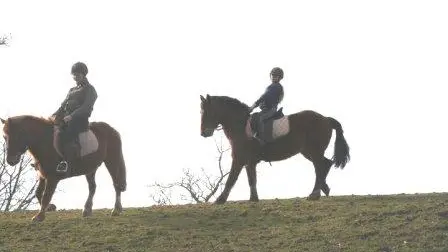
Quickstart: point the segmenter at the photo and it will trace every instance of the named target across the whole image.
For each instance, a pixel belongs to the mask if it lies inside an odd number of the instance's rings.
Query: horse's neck
[[[53,136],[52,132],[53,128],[52,126],[47,126],[50,128],[43,128],[40,134],[34,134],[33,136],[37,138],[29,145],[29,150],[30,152],[37,161],[42,162],[43,159],[47,159],[47,156],[54,152],[55,153],[53,145]]]
[[[223,129],[227,138],[233,143],[238,142],[247,141],[247,139],[245,129],[247,119],[243,120],[237,120],[233,119],[229,119],[222,122]]]

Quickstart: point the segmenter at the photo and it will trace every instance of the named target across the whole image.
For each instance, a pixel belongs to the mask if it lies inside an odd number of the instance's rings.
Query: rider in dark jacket
[[[75,140],[81,132],[88,130],[89,124],[89,118],[93,110],[93,107],[97,98],[97,94],[95,89],[89,82],[86,76],[88,72],[87,66],[81,62],[77,62],[72,66],[71,73],[76,83],[76,86],[71,88],[58,110],[53,114],[51,118],[59,128],[57,135],[59,146],[62,146],[64,160],[59,163],[56,169],[59,172],[66,172],[68,168],[68,164],[74,159],[78,157],[79,147]]]
[[[260,107],[261,111],[259,113],[259,128],[258,132],[255,136],[257,139],[264,131],[264,125],[263,121],[274,115],[277,110],[278,104],[282,101],[284,94],[283,87],[280,82],[284,75],[282,68],[276,67],[271,70],[270,77],[273,83],[269,85],[259,99],[250,107],[251,113],[255,108]]]

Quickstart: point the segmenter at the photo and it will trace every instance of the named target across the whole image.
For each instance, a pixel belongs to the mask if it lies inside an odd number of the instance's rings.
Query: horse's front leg
[[[42,204],[42,197],[45,187],[45,179],[41,177],[39,177],[39,179],[37,187],[35,191],[35,195],[40,205]]]
[[[35,195],[40,205],[42,204],[42,197],[45,187],[45,178],[39,177],[39,179],[37,187],[35,191]],[[56,210],[56,206],[53,204],[49,204],[47,208],[47,211],[54,211]]]
[[[257,182],[256,165],[258,164],[254,163],[248,163],[250,164],[246,165],[246,170],[248,178],[248,182],[250,187],[250,201],[256,202],[259,201],[256,184]]]
[[[225,187],[223,191],[220,196],[216,199],[215,203],[218,204],[222,204],[226,202],[231,190],[235,183],[244,165],[239,162],[235,161],[235,159],[233,159],[231,169],[225,185]]]
[[[45,218],[45,212],[54,193],[59,180],[58,180],[54,178],[47,178],[45,181],[45,188],[40,202],[41,204],[41,208],[38,214],[33,217],[32,220],[35,221],[43,221]]]

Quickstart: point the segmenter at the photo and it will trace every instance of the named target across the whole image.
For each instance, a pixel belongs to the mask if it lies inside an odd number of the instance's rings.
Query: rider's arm
[[[259,106],[262,101],[264,101],[265,97],[268,95],[268,91],[269,91],[267,88],[266,90],[260,97],[250,108],[251,111]]]
[[[61,104],[59,108],[52,114],[52,117],[57,117],[61,116],[65,108],[67,102],[69,98],[70,90],[69,92],[64,100]]]
[[[87,88],[84,101],[82,105],[71,113],[70,117],[86,116],[88,117],[93,109],[94,104],[97,98],[97,94],[96,91],[93,86],[89,85]]]

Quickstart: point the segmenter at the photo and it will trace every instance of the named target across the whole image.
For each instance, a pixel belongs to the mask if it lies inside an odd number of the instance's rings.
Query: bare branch
[[[157,183],[150,187],[155,187],[159,190],[157,190],[157,194],[152,194],[150,195],[153,201],[158,205],[170,205],[171,203],[171,188],[175,186],[176,185],[166,186],[162,185]]]
[[[219,143],[215,137],[215,144],[218,154],[217,161],[218,175],[208,174],[204,168],[201,168],[200,174],[196,174],[190,169],[183,169],[183,175],[179,180],[168,184],[154,183],[150,185],[152,192],[151,196],[155,203],[161,205],[171,201],[170,197],[176,189],[181,191],[180,196],[181,200],[191,202],[200,203],[209,202],[215,194],[223,185],[223,181],[228,175],[230,171],[225,171],[222,164],[223,158],[226,153],[231,148],[224,148],[222,141],[223,137],[221,136]]]
[[[23,210],[36,203],[35,202],[34,192],[37,185],[37,181],[34,175],[34,168],[30,164],[32,160],[28,154],[23,155],[17,165],[13,166],[9,166],[6,161],[6,146],[3,141],[1,146],[3,147],[0,151],[0,211],[6,211]]]
[[[33,202],[34,198],[34,194],[37,186],[38,184],[38,180],[35,180],[35,181],[31,188],[28,189],[28,192],[23,193],[22,195],[25,195],[20,200],[15,208],[15,210],[23,210],[27,209],[32,205],[36,204],[36,202]]]
[[[8,35],[10,36],[4,35],[0,35],[0,46],[4,45],[6,46],[8,45],[11,38],[11,34]]]

